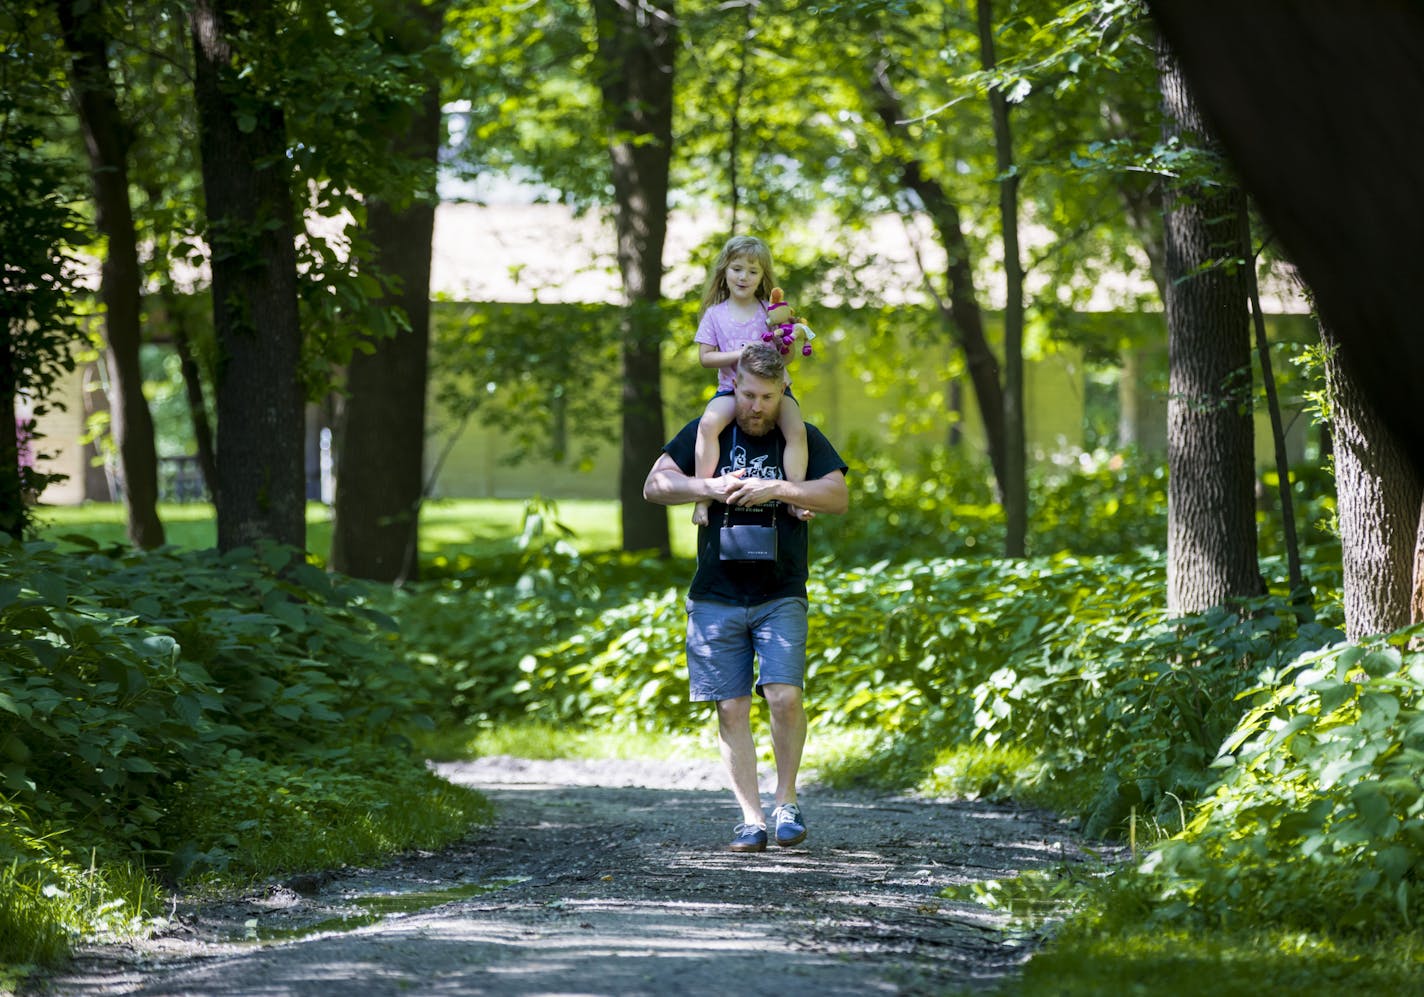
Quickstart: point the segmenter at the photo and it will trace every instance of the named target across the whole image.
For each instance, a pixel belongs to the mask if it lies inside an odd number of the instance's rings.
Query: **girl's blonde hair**
[[[750,236],[734,236],[724,245],[708,277],[704,290],[699,317],[714,305],[726,300],[730,295],[725,273],[732,262],[740,258],[748,258],[760,265],[762,273],[756,292],[757,298],[764,302],[770,299],[771,289],[775,286],[770,249],[761,239]]]

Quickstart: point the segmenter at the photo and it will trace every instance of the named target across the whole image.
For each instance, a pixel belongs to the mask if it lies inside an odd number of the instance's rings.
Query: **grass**
[[[311,762],[296,767],[244,757],[217,771],[204,773],[178,800],[174,814],[192,837],[223,844],[219,865],[206,855],[184,856],[186,874],[195,874],[214,884],[249,882],[292,871],[311,871],[372,862],[399,851],[437,848],[467,835],[472,827],[490,822],[493,815],[488,801],[476,791],[445,782],[420,765],[384,765],[379,773],[367,765],[319,768]]]
[[[1335,997],[1343,993],[1396,995],[1420,993],[1424,972],[1424,940],[1416,933],[1375,940],[1334,937],[1317,933],[1259,932],[1197,934],[1143,927],[1071,926],[1028,962],[1023,978],[1001,992],[1016,997],[1099,997],[1105,995],[1177,994],[1198,997],[1257,997],[1262,994],[1284,997]]]
[[[516,499],[435,499],[422,506],[420,545],[422,557],[437,563],[501,553],[511,550],[522,531],[527,502]],[[83,535],[103,545],[126,545],[126,508],[120,503],[86,503],[79,506],[42,506],[35,512],[41,538],[62,542],[67,534]],[[572,531],[569,542],[583,553],[620,548],[621,544],[619,503],[609,500],[569,500],[556,503],[556,520]],[[216,519],[210,503],[163,503],[158,510],[169,545],[183,549],[208,549],[216,544]],[[331,548],[332,510],[319,502],[307,504],[307,549],[323,562]],[[673,554],[690,557],[695,553],[696,530],[690,523],[690,506],[668,509]]]
[[[491,724],[465,730],[438,734],[420,745],[435,757],[445,759],[506,755],[542,760],[565,759],[641,759],[680,760],[702,757],[717,757],[717,744],[710,723],[705,731],[692,735],[613,729],[581,729],[530,720],[514,724]]]

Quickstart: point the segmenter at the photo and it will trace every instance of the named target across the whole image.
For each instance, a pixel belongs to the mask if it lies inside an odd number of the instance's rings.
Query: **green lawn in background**
[[[441,499],[428,501],[422,509],[420,546],[423,557],[490,554],[510,549],[522,532],[526,499]],[[83,535],[103,545],[126,543],[125,509],[121,503],[87,503],[77,506],[42,506],[35,511],[40,537],[61,542],[66,535]],[[569,541],[582,552],[616,549],[622,544],[618,502],[610,500],[570,499],[556,502],[557,520],[574,532]],[[210,503],[164,503],[158,507],[169,545],[186,549],[205,549],[216,545],[214,510]],[[307,506],[307,550],[324,561],[331,543],[331,508],[317,502]],[[682,506],[668,510],[674,555],[690,557],[695,554],[695,528],[690,524],[691,506]]]

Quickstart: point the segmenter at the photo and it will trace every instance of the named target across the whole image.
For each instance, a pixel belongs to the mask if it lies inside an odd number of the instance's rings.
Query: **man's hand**
[[[778,479],[772,479],[755,477],[749,478],[743,477],[744,471],[739,470],[723,477],[720,481],[727,481],[724,502],[729,505],[738,506],[757,506],[781,498],[780,489],[782,482]]]

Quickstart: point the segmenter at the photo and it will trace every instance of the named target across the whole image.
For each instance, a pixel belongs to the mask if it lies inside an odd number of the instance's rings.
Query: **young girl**
[[[718,391],[707,406],[699,422],[695,450],[695,474],[707,478],[716,474],[720,433],[733,421],[735,410],[733,387],[736,367],[743,345],[761,341],[766,330],[767,304],[774,283],[770,252],[763,240],[745,235],[731,238],[720,253],[705,285],[699,327],[695,337],[703,367],[718,369]],[[796,401],[790,392],[788,375],[786,393],[780,406],[777,424],[785,440],[783,472],[789,480],[804,481],[808,455],[805,425]],[[694,507],[693,523],[709,525],[708,503],[700,502]]]

